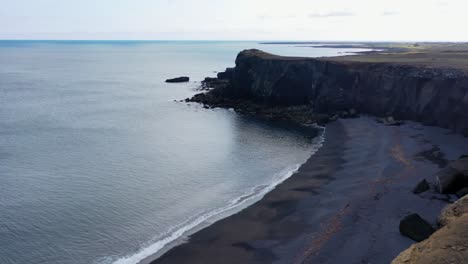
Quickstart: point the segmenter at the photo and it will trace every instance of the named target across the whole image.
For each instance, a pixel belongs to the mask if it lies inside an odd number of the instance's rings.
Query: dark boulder
[[[412,214],[407,216],[400,221],[399,229],[401,234],[417,242],[420,242],[430,237],[434,231],[434,229],[428,222],[423,219],[417,214]]]
[[[188,77],[182,76],[184,77],[180,77],[169,79],[166,80],[167,83],[176,83],[189,82],[190,78]]]
[[[446,167],[437,173],[436,176],[437,188],[440,193],[454,193],[459,190],[458,186],[459,186],[458,182],[461,177],[459,174],[459,172],[455,169],[451,167]]]
[[[456,161],[452,162],[445,168],[440,171],[436,174],[436,180],[439,193],[443,193],[447,194],[449,193],[453,194],[468,186],[468,158],[463,158]]]
[[[468,187],[466,187],[462,189],[457,192],[456,191],[456,196],[459,198],[461,198],[467,195],[468,193]]]
[[[430,188],[429,184],[425,179],[423,180],[414,188],[412,192],[415,194],[418,194],[428,191]]]

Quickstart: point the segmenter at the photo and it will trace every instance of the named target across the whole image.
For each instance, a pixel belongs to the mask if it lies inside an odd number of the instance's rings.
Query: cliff
[[[209,91],[196,95],[190,100],[202,103],[207,107],[231,107],[242,113],[293,120],[301,123],[324,122],[337,117],[354,117],[358,112],[383,117],[391,124],[400,124],[393,119],[418,121],[428,125],[443,127],[468,136],[468,45],[464,51],[452,46],[450,51],[445,46],[432,49],[389,54],[378,53],[330,58],[304,58],[275,56],[258,50],[244,50],[237,56],[236,67],[219,74],[217,78],[206,78],[203,87]],[[392,263],[460,263],[467,259],[467,247],[468,195],[444,211],[440,219],[440,229],[427,239],[413,246],[399,255]],[[439,190],[445,193],[462,192],[466,195],[466,157],[452,163],[436,175]],[[434,231],[428,223],[430,230],[425,237]],[[404,228],[413,231],[414,225]],[[427,191],[430,187],[426,181],[427,187],[422,192]]]
[[[338,58],[302,58],[277,56],[257,50],[244,50],[237,56],[235,68],[220,74],[221,79],[229,80],[222,85],[215,87],[211,94],[224,100],[249,100],[260,104],[279,106],[308,105],[313,112],[331,114],[354,111],[380,116],[392,116],[398,119],[419,121],[425,124],[443,127],[468,135],[468,75],[465,69],[441,67],[407,63],[362,61],[346,59],[353,56]],[[210,103],[203,97],[203,103]]]

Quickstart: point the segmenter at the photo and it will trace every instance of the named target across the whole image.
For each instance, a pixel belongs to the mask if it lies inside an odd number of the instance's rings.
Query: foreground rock
[[[184,77],[180,77],[169,79],[168,79],[164,82],[169,83],[176,83],[189,82],[190,78],[188,77],[182,76]]]
[[[462,158],[458,160],[450,163],[449,165],[436,174],[436,180],[438,191],[441,193],[450,194],[454,194],[467,187],[468,187],[468,158]]]
[[[439,224],[443,227],[437,231],[428,239],[420,243],[414,245],[400,254],[397,258],[392,261],[392,264],[425,264],[429,263],[434,264],[463,263],[468,263],[468,195],[453,204],[448,206],[442,213],[439,219]]]
[[[446,207],[441,214],[438,220],[439,225],[441,226],[445,226],[455,221],[460,217],[468,213],[468,196],[464,196],[464,197],[460,199],[456,202]]]
[[[429,223],[423,219],[417,214],[413,214],[407,216],[401,220],[399,227],[401,234],[415,241],[420,242],[428,238],[434,231],[433,227]]]

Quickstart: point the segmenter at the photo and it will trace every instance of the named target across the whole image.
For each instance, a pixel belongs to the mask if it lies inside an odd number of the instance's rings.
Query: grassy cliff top
[[[383,47],[381,52],[369,52],[351,56],[345,56],[325,58],[327,60],[335,61],[354,62],[388,63],[392,63],[427,67],[434,68],[453,68],[462,70],[468,72],[468,43],[425,43],[421,44],[388,44],[387,48]]]
[[[327,57],[317,58],[321,60],[348,63],[358,62],[371,63],[380,63],[406,65],[431,68],[451,68],[460,70],[468,74],[468,43],[359,43],[358,47],[356,43],[339,43],[332,46],[326,45],[317,45],[311,46],[311,48],[318,47],[350,48],[354,47],[374,49],[375,51],[361,53],[357,55],[349,55],[334,57]],[[291,60],[307,60],[307,58],[291,57],[286,57],[278,56],[257,50],[249,50],[244,54],[256,56],[266,59]],[[295,43],[295,45],[305,45],[310,43]],[[284,43],[275,43],[279,45]],[[287,43],[290,45],[293,43]]]

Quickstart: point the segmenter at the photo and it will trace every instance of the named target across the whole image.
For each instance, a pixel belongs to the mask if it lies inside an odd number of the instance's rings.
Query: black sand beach
[[[447,203],[446,198],[431,191],[419,196],[410,192],[423,177],[432,182],[433,174],[448,160],[458,158],[468,147],[468,139],[444,129],[423,126],[412,122],[401,126],[384,126],[368,116],[355,119],[339,120],[327,125],[325,145],[301,167],[299,171],[255,204],[192,235],[188,243],[177,246],[152,263],[313,263],[388,263],[413,242],[399,234],[398,227],[400,219],[410,213],[418,213],[427,219],[435,222],[437,216]]]

